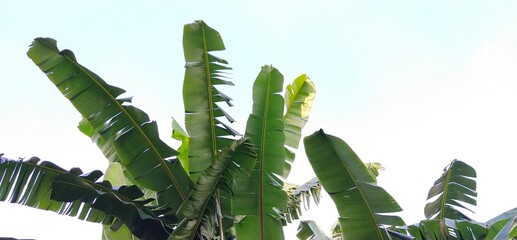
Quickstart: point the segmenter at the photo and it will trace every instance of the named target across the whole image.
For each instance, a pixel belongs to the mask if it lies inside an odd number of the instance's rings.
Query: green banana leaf
[[[243,139],[233,142],[225,148],[216,156],[216,160],[199,178],[195,186],[188,199],[183,203],[177,214],[182,218],[184,218],[180,224],[174,231],[169,239],[195,239],[197,230],[202,221],[202,215],[206,210],[215,209],[206,207],[215,192],[216,188],[221,189],[221,191],[231,192],[230,188],[232,179],[237,174],[242,174],[251,171],[256,162],[257,156],[250,141],[246,139]],[[201,238],[206,239],[211,239],[211,236],[203,236],[203,232],[201,232]],[[221,239],[225,239],[223,236]]]
[[[512,209],[511,209],[494,217],[486,222],[484,223],[487,224],[489,226],[491,226],[499,221],[509,219],[514,217],[517,216],[517,207]]]
[[[321,198],[321,186],[317,178],[313,178],[300,186],[294,184],[288,183],[284,183],[284,191],[287,191],[288,197],[287,210],[285,216],[286,224],[298,219],[299,219],[302,214],[302,205],[306,211],[310,208],[311,197],[316,205],[318,205]]]
[[[313,220],[306,220],[304,221],[300,221],[300,223],[298,227],[296,237],[297,235],[298,239],[305,240],[330,240],[330,239]]]
[[[431,239],[446,239],[471,240],[484,239],[487,235],[487,228],[485,224],[463,219],[457,219],[459,220],[444,218],[446,219],[438,219],[424,220],[417,224],[412,225],[407,227],[408,230],[414,238],[420,240]]]
[[[36,157],[26,160],[11,160],[2,157],[0,161],[0,201],[6,201],[9,197],[8,201],[40,209],[53,211],[60,214],[71,216],[76,216],[80,219],[109,225],[113,230],[117,230],[122,224],[126,224],[133,234],[143,239],[166,239],[168,232],[162,225],[160,220],[155,214],[153,209],[145,206],[150,201],[142,198],[143,194],[136,186],[124,186],[114,189],[109,181],[95,182],[103,175],[99,170],[84,174],[77,167],[67,171],[52,163],[47,161],[39,163],[40,159]]]
[[[305,151],[315,173],[324,189],[326,190],[333,200],[339,213],[339,221],[343,239],[390,239],[385,227],[396,226],[401,226],[405,225],[401,218],[390,214],[402,210],[393,198],[382,188],[375,185],[376,181],[365,165],[354,152],[345,142],[338,138],[324,133],[322,129],[309,136],[304,138]]]
[[[121,186],[134,185],[129,179],[124,176],[123,171],[123,167],[117,162],[113,162],[109,164],[104,176],[103,180],[109,181],[113,186]],[[113,231],[109,226],[103,224],[102,236],[102,240],[120,240],[124,239],[133,240],[138,240],[138,238],[132,234],[129,228],[125,225],[121,226],[117,231]],[[144,193],[144,198],[148,199],[148,198]]]
[[[212,54],[213,51],[220,51],[225,49],[223,41],[219,33],[202,21],[196,21],[185,25],[183,35],[183,45],[185,60],[185,74],[183,88],[183,93],[185,113],[185,125],[188,135],[188,142],[184,142],[181,147],[183,151],[179,157],[184,162],[188,162],[188,169],[191,178],[195,183],[200,176],[215,160],[219,151],[230,144],[240,134],[227,124],[235,121],[223,109],[220,104],[224,102],[231,107],[231,98],[220,91],[216,85],[234,85],[225,75],[231,69],[226,60],[217,57]],[[215,192],[215,207],[223,212],[215,222],[205,224],[212,226],[216,225],[225,227],[219,229],[220,235],[234,224],[232,219],[226,219],[222,217],[231,217],[231,208],[226,206],[231,206],[230,197],[224,192]],[[215,218],[206,218],[207,222]],[[188,158],[183,154],[188,152]]]
[[[190,138],[188,147],[190,176],[195,183],[201,173],[212,164],[218,151],[229,144],[238,133],[223,122],[220,118],[224,117],[230,122],[235,121],[217,104],[220,102],[225,102],[230,106],[232,106],[230,102],[232,99],[221,92],[214,86],[219,85],[234,85],[224,75],[226,71],[231,69],[226,60],[214,56],[209,52],[224,50],[225,48],[220,34],[202,21],[196,21],[193,23],[185,25],[183,35],[183,45],[185,60],[185,74],[183,88],[183,93],[185,113],[185,123],[186,129]]]
[[[171,208],[170,212],[175,213],[181,204],[187,197],[193,184],[175,157],[178,153],[159,139],[156,122],[150,121],[147,114],[135,107],[130,105],[130,99],[120,97],[124,90],[107,84],[104,80],[77,62],[73,53],[69,50],[59,51],[55,40],[48,38],[36,38],[32,44],[27,54],[83,116],[89,124],[83,124],[87,129],[82,131],[90,132],[89,134],[108,158],[112,161],[119,161],[124,168],[140,187],[150,189],[156,192],[160,206]]]
[[[235,195],[232,201],[232,210],[234,215],[246,215],[241,221],[236,224],[237,237],[242,236],[249,237],[253,239],[283,239],[282,221],[287,205],[287,195],[283,190],[283,181],[280,177],[283,173],[286,158],[284,147],[285,142],[283,117],[284,113],[284,98],[280,95],[283,85],[283,77],[279,71],[270,65],[265,65],[261,70],[254,83],[253,90],[253,103],[252,112],[248,118],[245,136],[249,138],[256,149],[258,156],[258,161],[250,176],[239,175],[235,177],[234,191]]]
[[[508,219],[501,220],[490,227],[487,235],[486,240],[498,240],[517,239],[517,216],[512,218]]]
[[[285,98],[286,112],[283,119],[284,125],[286,160],[282,177],[286,180],[291,170],[291,166],[295,159],[295,155],[292,149],[298,149],[302,134],[301,132],[308,120],[311,109],[315,98],[316,92],[315,85],[306,74],[302,74],[294,80],[291,84],[287,85],[285,93]]]
[[[514,208],[503,213],[497,216],[486,222],[486,225],[488,225],[488,233],[486,239],[487,240],[502,239],[506,240],[507,239],[513,239],[517,238],[517,208]]]
[[[453,219],[462,219],[471,220],[470,218],[460,211],[460,209],[472,211],[461,202],[466,203],[476,206],[476,184],[474,178],[477,176],[475,170],[467,164],[458,160],[453,160],[449,165],[444,168],[444,172],[440,178],[436,180],[433,187],[429,191],[427,199],[431,201],[426,204],[424,211],[426,219],[442,219],[446,218]]]

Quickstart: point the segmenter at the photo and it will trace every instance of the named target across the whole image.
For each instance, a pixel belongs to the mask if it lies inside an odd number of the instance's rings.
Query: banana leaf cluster
[[[517,239],[517,208],[508,211],[484,223],[478,222],[467,216],[466,212],[471,211],[470,206],[476,206],[476,173],[474,169],[464,162],[455,159],[445,168],[443,173],[435,182],[429,192],[424,212],[427,219],[415,224],[407,225],[395,213],[402,210],[393,197],[377,184],[376,177],[381,166],[377,164],[364,164],[347,143],[337,137],[326,134],[322,129],[304,139],[306,153],[313,168],[321,184],[334,202],[339,214],[338,222],[333,227],[331,237],[327,236],[313,221],[302,221],[299,226],[297,235],[299,239],[414,239],[422,240],[427,239],[467,239],[471,240],[484,239],[488,240],[501,239]]]
[[[282,226],[299,217],[300,200],[288,205],[289,191],[283,189],[288,174],[315,96],[315,86],[305,73],[295,79],[281,95],[284,84],[283,75],[270,64],[262,67],[253,85],[253,106],[243,135],[229,126],[235,121],[225,110],[223,105],[232,106],[232,98],[220,91],[219,86],[232,86],[233,82],[227,77],[231,68],[226,60],[216,56],[214,52],[224,50],[225,46],[219,33],[201,20],[184,26],[183,43],[185,66],[183,89],[185,116],[185,128],[173,120],[173,138],[181,141],[182,145],[176,150],[160,139],[156,122],[151,120],[145,112],[131,104],[131,98],[122,96],[126,90],[109,84],[94,72],[81,65],[72,51],[59,49],[56,40],[49,38],[35,38],[26,54],[82,115],[78,129],[96,144],[110,163],[103,180],[101,171],[84,174],[77,168],[67,171],[48,161],[39,162],[37,158],[15,160],[2,157],[0,164],[0,200],[7,201],[104,224],[103,239],[230,239],[237,237],[258,236],[262,239],[283,239]]]

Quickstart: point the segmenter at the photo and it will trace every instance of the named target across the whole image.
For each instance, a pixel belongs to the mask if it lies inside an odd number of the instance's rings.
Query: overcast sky
[[[381,162],[386,168],[379,178],[378,184],[392,194],[405,211],[398,213],[409,224],[422,220],[427,191],[442,173],[442,169],[454,159],[459,159],[474,167],[478,174],[478,204],[472,217],[483,222],[498,214],[515,207],[514,179],[517,159],[517,1],[374,1],[223,1],[217,3],[173,1],[19,1],[0,1],[0,111],[0,151],[12,158],[37,156],[54,162],[65,168],[80,167],[85,171],[106,168],[107,162],[93,143],[75,128],[81,116],[26,56],[27,47],[35,37],[51,37],[57,39],[59,48],[73,50],[79,62],[99,75],[110,84],[124,88],[134,99],[133,103],[159,122],[162,139],[169,143],[171,116],[183,122],[182,86],[183,78],[182,28],[184,24],[201,19],[222,34],[227,50],[215,54],[229,61],[235,86],[220,89],[234,99],[235,108],[225,108],[237,121],[233,127],[242,132],[251,108],[252,83],[263,64],[272,64],[284,74],[286,84],[302,73],[307,73],[315,83],[318,91],[312,113],[303,134],[308,135],[320,128],[346,141],[364,162]],[[51,213],[11,204],[0,203],[0,237],[47,239],[100,239],[100,226]],[[303,219],[314,219],[328,231],[337,215],[328,196],[324,196],[322,207],[308,212]],[[301,147],[289,181],[301,184],[314,176]],[[286,239],[294,239],[295,224],[288,231]]]

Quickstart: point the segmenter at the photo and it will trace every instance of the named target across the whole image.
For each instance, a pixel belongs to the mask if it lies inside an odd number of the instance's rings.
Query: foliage
[[[246,126],[244,136],[229,126],[235,120],[222,108],[222,104],[232,105],[230,97],[220,91],[219,85],[232,86],[233,82],[225,76],[231,69],[227,61],[214,55],[214,51],[223,51],[225,47],[220,34],[201,20],[184,26],[183,45],[185,64],[183,91],[185,114],[185,130],[174,119],[172,138],[182,142],[178,149],[173,149],[159,138],[156,122],[150,120],[146,113],[132,105],[131,98],[123,97],[124,90],[109,84],[78,62],[72,50],[58,50],[56,40],[49,38],[36,38],[27,53],[30,58],[83,116],[78,129],[97,145],[109,162],[104,179],[100,180],[103,174],[99,170],[84,174],[78,167],[68,171],[50,162],[35,157],[28,159],[9,159],[0,154],[0,200],[55,212],[104,225],[102,239],[234,239],[284,239],[282,227],[301,217],[303,207],[309,209],[311,198],[318,205],[322,186],[329,193],[337,208],[339,218],[329,238],[312,219],[300,221],[297,238],[304,239],[517,239],[517,209],[512,209],[484,223],[476,222],[465,214],[476,202],[476,170],[458,159],[451,162],[429,191],[427,204],[424,209],[426,219],[408,226],[397,214],[402,209],[389,193],[377,184],[378,170],[383,169],[379,163],[363,163],[347,143],[337,137],[318,131],[304,139],[305,151],[317,177],[300,186],[285,182],[288,175],[315,97],[315,86],[305,74],[300,75],[282,92],[285,77],[271,65],[263,65],[253,85],[253,104]]]
[[[301,137],[301,131],[307,121],[315,94],[314,84],[304,73],[287,86],[284,100],[282,96],[283,76],[278,70],[270,65],[263,66],[253,86],[253,108],[244,137],[228,125],[234,121],[219,105],[224,102],[230,107],[232,99],[218,89],[218,85],[234,85],[225,75],[230,69],[227,61],[215,56],[212,52],[226,49],[219,33],[201,20],[184,26],[183,48],[186,65],[183,91],[185,114],[185,130],[173,119],[173,138],[183,143],[176,151],[159,138],[156,122],[150,120],[146,113],[132,105],[131,98],[121,96],[126,90],[111,85],[79,63],[71,50],[58,50],[56,40],[49,38],[36,38],[26,54],[83,116],[78,126],[81,132],[92,139],[109,161],[105,179],[98,181],[103,174],[98,170],[85,175],[77,168],[67,171],[46,160],[39,164],[37,158],[15,160],[2,157],[0,164],[0,199],[105,224],[102,239],[136,238],[145,239],[232,239],[242,230],[241,238],[261,235],[263,239],[283,239],[282,226],[288,223],[287,194],[283,187]],[[238,204],[250,200],[242,185],[250,189],[255,189],[260,199],[260,211],[246,212],[246,205]],[[259,235],[247,235],[250,231],[261,231]],[[258,225],[249,222],[256,218]],[[308,191],[306,195],[320,192]]]
[[[332,238],[359,239],[475,239],[517,239],[517,209],[510,210],[484,223],[477,222],[466,216],[462,211],[469,210],[464,204],[476,205],[476,172],[472,167],[459,160],[453,160],[445,169],[441,177],[436,181],[429,191],[428,198],[429,202],[425,207],[425,214],[428,219],[412,225],[405,225],[400,218],[390,214],[401,209],[393,198],[383,189],[376,184],[377,171],[382,166],[375,164],[363,164],[350,147],[342,140],[320,130],[304,139],[305,150],[312,166],[323,187],[334,201],[339,214],[339,220],[333,229]],[[302,222],[299,227],[299,239],[325,239],[319,229],[311,222]]]

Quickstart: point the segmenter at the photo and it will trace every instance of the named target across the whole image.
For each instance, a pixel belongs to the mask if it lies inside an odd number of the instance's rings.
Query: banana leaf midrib
[[[215,126],[215,122],[214,107],[215,103],[213,103],[213,98],[211,89],[212,85],[210,70],[210,66],[208,56],[208,50],[205,31],[205,27],[202,27],[203,45],[204,51],[205,69],[207,85],[207,92],[209,108],[209,113],[211,137],[212,151],[212,159],[211,163],[214,163],[217,153],[217,138]],[[219,231],[222,237],[224,232],[222,228],[222,218],[218,215],[217,219],[219,227]],[[216,190],[217,194],[216,195],[216,201],[219,203],[216,205],[220,206],[220,195],[218,190]],[[199,225],[201,221],[199,219],[196,225],[196,230]],[[205,209],[208,204],[207,200],[203,208]]]
[[[446,178],[444,181],[444,189],[441,198],[439,219],[444,219],[445,217],[445,211],[446,197],[448,193],[449,184],[448,186],[448,184],[452,175],[452,165],[451,165],[448,170],[447,173]]]
[[[262,115],[263,119],[262,124],[261,138],[260,147],[260,154],[258,155],[260,158],[258,162],[259,164],[259,182],[258,180],[259,186],[259,205],[260,227],[260,239],[264,239],[265,234],[264,233],[265,229],[264,222],[263,195],[263,181],[264,177],[263,164],[263,159],[265,152],[265,128],[267,130],[268,108],[264,106]],[[264,105],[267,106],[269,105],[270,90],[271,80],[271,71],[268,75],[268,79],[267,83],[266,90]]]
[[[85,178],[81,178],[82,180],[86,182],[90,185],[92,186],[94,185],[102,190],[105,190],[105,192],[111,192],[117,196],[120,200],[125,201],[129,203],[134,204],[132,199],[130,199],[120,194],[116,191],[112,191],[114,190],[103,185],[90,180]],[[57,169],[44,166],[41,165],[36,163],[28,162],[17,162],[19,163],[34,167],[34,169],[38,169],[43,170],[46,172],[50,172],[58,174],[71,174],[73,173],[65,172],[61,171]],[[84,189],[84,187],[80,185],[74,184],[68,183],[70,182],[65,182],[54,180],[53,181],[54,183],[54,181],[68,184],[69,185]]]
[[[137,129],[139,134],[144,138],[147,144],[152,151],[154,155],[158,158],[161,163],[160,166],[162,166],[174,185],[176,189],[177,189],[182,201],[186,201],[187,197],[177,180],[170,170],[166,165],[163,158],[154,146],[142,129],[125,109],[119,101],[111,95],[107,89],[102,86],[89,72],[84,70],[84,67],[79,64],[73,59],[65,55],[61,55],[72,63],[79,69],[85,73],[97,86],[109,96],[111,97],[113,101],[116,105],[121,111],[131,122],[133,126]],[[51,48],[54,47],[48,44],[44,41],[39,41]],[[58,48],[54,50],[59,51]],[[46,60],[41,63],[42,65]]]
[[[378,229],[380,229],[378,227],[379,225],[374,216],[370,214],[373,212],[365,197],[365,196],[361,190],[361,189],[358,184],[358,183],[351,173],[347,167],[343,168],[346,170],[348,175],[352,177],[351,178],[365,204],[368,210],[368,212],[370,216],[370,218],[375,226],[377,226],[376,231],[375,230],[377,237],[378,235],[378,239],[383,239],[381,234]],[[334,149],[338,149],[336,145],[332,142],[334,141],[328,141],[332,147]],[[341,162],[345,162],[345,160],[341,158],[342,157],[338,155],[339,159],[340,157]],[[327,135],[325,135],[326,139],[329,140]]]
[[[217,153],[216,138],[215,122],[214,111],[213,106],[214,108],[213,98],[211,88],[212,86],[210,69],[208,55],[208,50],[206,38],[205,29],[203,25],[202,29],[201,27],[202,32],[203,42],[203,55],[205,62],[205,69],[207,85],[207,94],[208,98],[209,110],[210,128],[212,141],[211,140],[212,148],[212,160],[213,158],[214,160]]]

